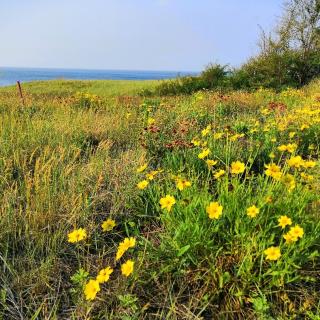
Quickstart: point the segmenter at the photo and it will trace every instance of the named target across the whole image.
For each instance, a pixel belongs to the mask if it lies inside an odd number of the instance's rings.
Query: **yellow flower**
[[[87,234],[85,229],[81,228],[80,228],[73,231],[68,234],[68,242],[70,243],[74,243],[78,242],[87,238]]]
[[[298,168],[304,164],[304,162],[302,158],[300,157],[302,156],[294,156],[287,160],[287,164],[291,167]]]
[[[130,238],[125,238],[122,243],[119,244],[124,244],[122,245],[126,248],[131,248],[135,247],[136,243],[136,239],[133,237],[128,237]]]
[[[279,131],[281,131],[281,132],[285,130],[286,129],[286,125],[284,124],[279,124],[278,127]]]
[[[289,233],[285,234],[284,233],[283,237],[286,241],[286,244],[289,244],[294,242],[297,241],[298,238],[294,237]]]
[[[134,266],[134,261],[130,260],[127,260],[123,265],[122,263],[121,270],[122,274],[127,277],[133,272]]]
[[[118,261],[124,254],[127,250],[126,250],[122,247],[119,246],[116,254],[116,261]]]
[[[113,271],[113,269],[109,267],[107,267],[101,270],[100,271],[96,279],[99,283],[104,283],[108,281]]]
[[[209,206],[206,207],[206,212],[207,212],[210,219],[218,219],[222,214],[223,206],[222,206],[217,202],[210,202]]]
[[[263,115],[267,115],[271,113],[271,111],[269,109],[265,108],[261,110],[261,112]]]
[[[287,146],[287,150],[289,153],[293,153],[297,148],[297,144],[293,143],[292,144],[288,144]]]
[[[127,120],[132,114],[131,112],[127,112],[126,115]]]
[[[104,221],[101,226],[103,231],[104,232],[111,231],[116,225],[115,220],[109,219],[108,219]]]
[[[264,165],[266,166],[264,167],[268,169],[264,171],[267,176],[270,176],[275,179],[278,180],[280,179],[282,174],[281,172],[281,168],[277,165],[273,163],[272,163]]]
[[[280,226],[283,230],[287,225],[291,225],[292,224],[292,220],[288,217],[285,215],[286,216],[281,216],[278,220],[279,224],[277,225]]]
[[[281,179],[281,182],[284,183],[287,188],[288,188],[289,192],[291,192],[296,186],[296,184],[294,176],[290,174],[288,174],[284,175]]]
[[[146,180],[144,180],[142,181],[137,184],[137,188],[141,190],[145,189],[148,185],[150,183]]]
[[[135,247],[136,243],[136,242],[135,238],[131,237],[130,238],[126,238],[119,244],[116,256],[116,260],[119,260],[128,249],[131,248]]]
[[[98,281],[96,280],[89,280],[89,281],[85,286],[84,291],[85,297],[86,295],[86,300],[91,300],[95,299],[96,295],[100,290],[100,286]]]
[[[270,260],[274,261],[279,259],[281,255],[280,249],[281,248],[277,247],[272,246],[272,247],[267,248],[269,249],[264,250],[264,254],[266,255],[266,259],[269,260]]]
[[[298,225],[294,225],[296,226],[290,228],[289,233],[292,237],[297,238],[302,238],[304,234],[304,232],[303,228]]]
[[[148,180],[153,180],[154,179],[154,175],[152,173],[148,173],[147,172],[146,177]]]
[[[260,210],[259,208],[258,208],[254,205],[248,208],[247,209],[247,215],[252,218],[256,217]]]
[[[143,165],[139,167],[138,167],[136,171],[138,172],[136,173],[141,173],[142,172],[146,169],[148,165],[146,164]]]
[[[305,173],[301,172],[303,173],[300,174],[302,179],[304,180],[302,181],[308,182],[312,182],[314,180],[314,176],[313,175],[309,175]]]
[[[225,170],[220,169],[219,171],[215,172],[214,177],[216,179],[218,179],[225,174]]]
[[[293,144],[283,145],[279,146],[278,149],[278,150],[282,152],[287,151],[290,153],[293,153],[297,148],[297,144],[291,143]]]
[[[204,138],[206,136],[210,133],[211,129],[211,125],[209,125],[204,129],[203,129],[201,133]]]
[[[155,119],[151,117],[149,119],[148,117],[147,123],[149,126],[153,125],[155,123]]]
[[[300,128],[301,132],[302,131],[309,128],[310,126],[306,124],[302,124]]]
[[[213,140],[218,140],[222,138],[224,134],[225,133],[214,133],[213,138],[215,139]]]
[[[314,161],[309,160],[305,160],[304,162],[303,160],[302,166],[305,168],[312,168],[316,166],[316,162]]]
[[[271,142],[276,142],[278,140],[275,138],[271,138]]]
[[[285,145],[280,145],[278,148],[279,151],[283,152],[287,150],[287,146]]]
[[[201,142],[201,141],[195,138],[193,138],[191,142],[194,146],[200,146]]]
[[[230,137],[230,141],[235,141],[242,137],[244,137],[244,134],[234,134],[234,135]]]
[[[206,162],[208,166],[208,167],[212,167],[217,164],[218,161],[216,160],[207,159]]]
[[[165,209],[169,212],[170,212],[172,207],[176,202],[175,198],[173,196],[167,195],[165,197],[161,198],[159,202],[161,206],[161,209]]]
[[[245,170],[245,164],[239,161],[235,161],[237,162],[232,162],[231,165],[231,173],[234,174],[239,174],[244,172]]]
[[[206,147],[208,143],[209,142],[205,141],[201,143],[202,148],[203,147]]]
[[[158,170],[155,170],[151,171],[152,172],[146,174],[146,178],[149,180],[153,180],[156,175],[161,171]]]
[[[296,132],[290,132],[289,134],[289,138],[293,138],[295,136]]]
[[[191,186],[191,182],[187,180],[183,179],[177,179],[176,181],[176,185],[179,190],[181,191],[185,189],[186,188]]]
[[[203,149],[201,153],[198,154],[198,158],[201,159],[203,159],[207,157],[211,152],[209,148],[205,148],[207,149]]]

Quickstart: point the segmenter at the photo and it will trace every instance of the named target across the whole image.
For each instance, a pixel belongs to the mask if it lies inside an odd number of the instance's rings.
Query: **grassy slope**
[[[298,171],[294,174],[297,186],[289,193],[288,186],[272,181],[263,174],[263,164],[271,161],[269,154],[273,150],[284,171],[293,172],[285,164],[284,155],[279,154],[275,146],[289,141],[288,132],[297,132],[291,140],[299,144],[299,154],[314,159],[319,158],[319,115],[301,115],[295,112],[303,107],[320,108],[317,102],[318,83],[304,92],[289,91],[279,95],[264,90],[253,94],[233,93],[225,97],[210,93],[189,97],[153,98],[144,104],[141,98],[113,98],[119,94],[132,95],[145,86],[153,86],[154,82],[78,81],[51,81],[24,85],[28,106],[22,107],[14,88],[0,88],[1,131],[0,172],[1,203],[0,210],[0,255],[1,277],[0,318],[7,319],[86,319],[197,319],[201,317],[219,319],[293,318],[297,315],[315,319],[319,310],[318,281],[320,266],[316,252],[319,248],[319,172],[311,168],[307,172],[314,175],[314,182],[302,182]],[[224,176],[219,182],[212,178],[212,173],[197,156],[201,147],[190,148],[190,141],[196,136],[211,147],[218,168],[224,169],[234,160],[244,161],[259,178],[250,174],[238,177]],[[135,273],[127,279],[122,276],[114,258],[118,243],[126,236],[136,236],[137,248],[126,254],[122,262],[131,257],[135,262]],[[276,226],[279,214],[287,214],[305,229],[305,236],[289,249],[281,240],[281,230]],[[85,301],[81,285],[109,264],[115,269],[109,282],[103,285],[94,302]],[[145,190],[139,191],[135,184],[145,177],[136,173],[136,167],[149,161],[149,170],[161,167],[165,171],[153,179]],[[206,205],[215,199],[224,205],[222,220],[210,222],[205,210]],[[274,264],[264,260],[263,249],[280,242],[283,258]],[[78,227],[86,227],[88,239],[78,244],[68,244],[67,233]],[[266,107],[272,101],[285,103],[288,108],[284,113],[263,115],[261,106]],[[158,203],[165,194],[175,195],[177,202],[170,214],[160,209]],[[181,192],[177,190],[170,174],[178,174],[191,181],[192,187]],[[200,131],[210,123],[214,132],[223,132],[229,139],[213,140],[213,134],[203,138]],[[116,220],[117,226],[111,233],[101,233],[101,222],[110,217]],[[261,213],[255,221],[245,216],[246,207],[253,204],[261,207]],[[77,91],[99,94],[100,100],[76,96]],[[287,124],[281,132],[274,121]],[[311,127],[303,132],[299,129],[304,122]],[[273,198],[271,204],[264,203],[267,195]],[[147,127],[151,117],[155,119],[155,124]],[[235,133],[245,133],[245,137],[236,137]],[[78,271],[82,269],[88,272],[87,277]],[[270,140],[278,138],[276,144]]]
[[[50,95],[54,94],[59,96],[73,94],[78,91],[81,92],[86,92],[104,97],[120,95],[131,95],[135,94],[141,90],[151,88],[156,85],[159,81],[153,80],[155,81],[148,80],[144,81],[118,80],[79,81],[73,80],[54,80],[50,81],[40,81],[22,84],[24,90],[31,94],[37,94]],[[0,87],[0,94],[4,93],[17,91],[15,86],[11,86],[9,87]]]

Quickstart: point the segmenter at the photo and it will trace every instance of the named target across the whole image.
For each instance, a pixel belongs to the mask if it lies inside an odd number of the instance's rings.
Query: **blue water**
[[[0,67],[0,86],[5,86],[14,85],[16,81],[27,82],[41,80],[66,79],[91,80],[107,79],[118,80],[156,80],[174,78],[178,76],[193,75],[197,73],[191,72],[159,71],[135,71],[113,70],[98,70],[64,69],[27,68],[16,68]]]

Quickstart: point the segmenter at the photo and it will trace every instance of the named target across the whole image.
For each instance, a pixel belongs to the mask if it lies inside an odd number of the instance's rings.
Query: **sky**
[[[256,52],[260,26],[270,31],[281,13],[282,0],[0,0],[0,66],[21,67],[133,70],[200,71],[210,62],[238,66]]]

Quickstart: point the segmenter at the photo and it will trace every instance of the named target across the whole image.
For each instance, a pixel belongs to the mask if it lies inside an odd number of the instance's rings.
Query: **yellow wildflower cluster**
[[[257,118],[250,116],[249,125],[244,126],[239,122],[236,127],[225,123],[220,125],[217,121],[202,128],[190,142],[185,130],[179,137],[179,128],[174,130],[174,135],[179,138],[179,146],[185,146],[182,160],[174,156],[170,160],[171,152],[161,163],[173,165],[162,176],[168,175],[171,180],[156,186],[147,192],[141,192],[140,196],[151,202],[155,199],[157,207],[165,211],[160,220],[166,224],[168,220],[174,225],[183,214],[183,222],[187,221],[189,213],[192,218],[191,227],[204,217],[209,221],[208,226],[220,227],[219,222],[237,217],[236,226],[243,224],[243,230],[246,226],[255,227],[254,232],[262,232],[267,224],[266,243],[271,239],[280,239],[279,243],[271,246],[267,244],[259,254],[269,261],[276,261],[287,254],[288,245],[295,243],[304,236],[304,229],[295,222],[297,215],[278,215],[276,210],[282,210],[284,206],[280,198],[276,196],[278,192],[288,191],[292,194],[284,193],[289,200],[294,197],[299,189],[310,187],[305,185],[317,179],[317,175],[313,176],[306,170],[316,167],[316,151],[306,156],[304,152],[308,145],[303,140],[304,136],[315,123],[320,122],[319,117],[320,113],[313,107],[305,107],[288,113],[288,106],[283,103],[271,103],[266,106],[262,106]],[[108,281],[113,271],[110,266],[99,271],[95,279],[89,280],[85,286],[84,291],[87,300],[93,300],[100,290],[100,286]],[[142,191],[152,184],[157,184],[157,176],[162,170],[151,170],[146,162],[136,169],[141,178],[136,187]],[[128,237],[118,244],[115,260],[115,264],[132,248],[136,247],[136,238]],[[87,235],[85,229],[77,229],[68,234],[68,241],[73,243],[86,239]],[[121,266],[121,274],[127,278],[133,273],[135,262],[129,258]],[[108,219],[101,224],[103,232],[111,231],[116,225],[114,220]],[[148,115],[143,118],[143,125],[153,126],[156,119]],[[286,99],[297,94],[296,91],[287,91],[280,97]],[[274,96],[274,92],[261,90],[256,94]],[[186,163],[191,152],[193,158],[192,167],[187,167]],[[272,215],[276,216],[277,224],[269,227]],[[317,141],[313,141],[308,150],[318,149]],[[269,239],[269,229],[282,234],[278,237],[275,233]],[[213,197],[218,200],[211,201],[206,199]],[[268,154],[271,160],[264,162]],[[259,225],[265,219],[267,223]],[[227,199],[231,199],[230,207]],[[216,228],[214,232],[222,232]],[[185,129],[184,124],[178,123]],[[154,156],[152,162],[157,161]],[[254,248],[261,248],[260,244]],[[172,176],[173,171],[178,173]],[[301,119],[301,114],[306,115]],[[237,205],[243,209],[237,209]]]
[[[100,102],[100,98],[97,95],[89,93],[81,92],[77,92],[75,96],[76,100],[81,103],[83,103],[86,105],[84,106],[89,106],[92,104],[96,104]]]
[[[126,238],[119,244],[118,249],[116,255],[116,260],[119,260],[129,248],[134,248],[136,244],[136,242],[135,238],[131,237],[130,238]]]
[[[137,183],[137,188],[141,190],[145,189],[149,184],[151,180],[153,180],[157,174],[158,174],[163,171],[159,169],[157,170],[153,170],[145,174],[145,179]],[[136,169],[137,174],[138,173],[142,173],[147,169],[148,165],[149,164],[144,164],[142,165]]]
[[[298,241],[298,239],[303,237],[304,233],[304,232],[303,228],[298,225],[294,225],[296,226],[290,228],[289,232],[283,235],[283,237],[286,241],[287,245],[288,244]]]
[[[291,167],[298,169],[302,167],[306,169],[311,168],[312,168],[317,165],[315,161],[307,160],[303,160],[301,156],[297,155],[297,156],[292,157],[286,161],[290,168]]]
[[[282,152],[285,152],[286,151],[290,153],[293,153],[297,148],[298,147],[297,144],[293,143],[289,143],[291,144],[284,145],[280,145],[277,149]]]
[[[85,284],[84,289],[84,293],[86,300],[94,300],[98,292],[101,290],[100,285],[109,281],[110,277],[114,270],[108,266],[99,271],[95,279],[91,279]],[[136,239],[132,237],[126,238],[119,244],[116,256],[116,262],[120,259],[128,249],[135,247],[136,243]],[[74,230],[68,234],[68,242],[73,243],[78,242],[87,238],[87,233],[85,229],[81,228]],[[134,263],[132,260],[128,260],[122,264],[121,269],[122,274],[127,277],[133,272],[134,267]],[[115,220],[110,219],[106,219],[101,225],[103,232],[110,231],[116,226]]]
[[[101,269],[95,279],[90,279],[87,283],[84,288],[84,293],[87,300],[94,300],[97,294],[101,290],[100,285],[109,281],[110,277],[114,270],[108,266],[107,268]],[[116,260],[119,260],[122,256],[129,248],[134,248],[136,241],[133,237],[129,238],[125,238],[119,245],[118,250],[116,256]],[[123,275],[127,277],[133,272],[134,267],[134,263],[132,260],[128,260],[121,265],[121,271]]]

